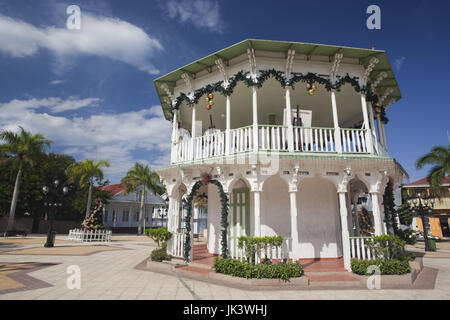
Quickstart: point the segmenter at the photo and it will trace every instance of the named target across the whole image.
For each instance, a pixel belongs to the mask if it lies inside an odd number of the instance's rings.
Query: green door
[[[241,188],[239,189],[233,189],[232,193],[231,206],[233,211],[231,225],[232,237],[236,239],[236,245],[237,243],[237,239],[241,236],[250,236],[250,197],[248,188]],[[236,250],[236,248],[232,248],[232,250]]]

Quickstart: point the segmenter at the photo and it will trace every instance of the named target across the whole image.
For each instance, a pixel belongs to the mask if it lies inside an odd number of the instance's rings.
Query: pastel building
[[[142,187],[140,187],[134,192],[125,194],[125,187],[119,184],[114,184],[101,188],[110,193],[111,198],[108,203],[104,208],[103,218],[105,228],[110,229],[114,232],[121,233],[137,233],[139,220],[139,215],[141,203]],[[144,203],[144,224],[145,228],[158,227],[167,226],[167,208],[166,201],[160,196],[155,194],[146,188]]]

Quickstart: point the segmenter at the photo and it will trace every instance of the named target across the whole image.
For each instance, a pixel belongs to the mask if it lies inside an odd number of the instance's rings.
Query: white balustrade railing
[[[287,127],[283,126],[269,125],[258,125],[259,131],[259,146],[260,150],[279,151],[288,151],[287,131]]]
[[[364,260],[370,260],[375,259],[375,254],[370,249],[366,247],[366,241],[372,239],[372,237],[349,237],[350,241],[351,253],[351,258],[354,258]]]
[[[255,253],[255,255],[252,260],[257,264],[261,263],[266,257],[272,261],[277,262],[275,263],[288,261],[292,256],[291,252],[292,248],[291,241],[293,240],[289,237],[283,237],[283,241],[281,247],[268,246],[267,248],[263,248]],[[229,237],[229,253],[231,258],[243,261],[247,259],[245,244],[242,249],[238,247],[238,237]]]
[[[169,254],[175,257],[182,258],[184,257],[184,245],[186,237],[186,233],[173,232],[172,234],[170,250],[169,249]]]
[[[342,153],[367,153],[368,151],[366,141],[366,130],[362,129],[340,129],[341,133]]]
[[[74,241],[89,242],[110,242],[111,240],[112,231],[110,230],[95,230],[75,229],[71,229],[73,230],[69,230],[68,240]]]
[[[230,152],[231,154],[235,153],[239,153],[248,151],[253,150],[253,126],[243,127],[244,128],[234,129],[230,130]]]
[[[253,125],[236,129],[231,129],[229,133],[229,141],[227,141],[225,132],[220,132],[189,139],[174,143],[172,147],[172,163],[188,162],[193,160],[211,158],[225,155],[227,148],[227,143],[229,148],[229,154],[243,153],[254,150],[254,144]],[[329,153],[336,153],[338,149],[336,143],[335,128],[307,127],[299,127],[295,126],[293,129],[293,138],[294,152]],[[268,151],[288,151],[288,128],[284,126],[270,125],[259,125],[258,130],[259,150]],[[343,153],[368,153],[366,129],[352,129],[340,128],[341,149]],[[387,152],[382,145],[377,142],[374,144],[377,155],[382,156],[387,156]]]
[[[194,138],[194,149],[195,159],[201,159],[214,157],[221,156],[225,154],[225,132],[217,132],[219,133],[210,134]]]
[[[334,140],[334,128],[296,127],[294,127],[294,151],[313,152],[336,152],[336,149]]]

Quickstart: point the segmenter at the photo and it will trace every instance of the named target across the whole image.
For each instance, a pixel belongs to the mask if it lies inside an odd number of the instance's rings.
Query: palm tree
[[[450,173],[450,145],[446,147],[444,146],[436,146],[428,153],[419,158],[416,163],[416,168],[420,169],[429,164],[434,165],[429,172],[427,179],[431,187],[435,193],[439,194],[439,188],[442,183],[443,179]]]
[[[144,165],[137,162],[127,173],[125,177],[121,179],[121,184],[126,187],[125,194],[136,191],[139,186],[142,186],[138,229],[138,234],[142,234],[143,224],[143,216],[145,197],[145,191],[147,187],[150,190],[155,193],[161,192],[160,179],[156,172],[152,171],[149,165]]]
[[[6,143],[0,145],[0,154],[6,155],[0,161],[0,165],[10,163],[17,169],[17,173],[15,183],[12,199],[7,227],[5,231],[5,236],[7,236],[8,231],[12,228],[14,220],[15,212],[18,199],[20,186],[22,177],[22,171],[24,166],[34,166],[36,160],[45,152],[45,148],[51,146],[51,141],[44,138],[43,134],[32,134],[24,130],[23,127],[19,126],[19,133],[15,133],[11,131],[4,131],[0,132],[0,140],[2,140]]]
[[[85,217],[88,217],[90,210],[92,199],[92,188],[94,183],[94,179],[98,181],[103,180],[103,172],[101,167],[109,167],[110,163],[107,161],[97,161],[90,159],[86,159],[82,161],[74,164],[68,167],[67,172],[70,182],[78,181],[81,188],[89,187],[87,204],[86,207]]]

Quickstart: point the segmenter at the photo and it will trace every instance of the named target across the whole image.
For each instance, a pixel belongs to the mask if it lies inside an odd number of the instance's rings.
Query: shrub
[[[160,249],[162,245],[163,245],[169,240],[171,239],[172,235],[172,233],[168,231],[166,227],[161,227],[163,228],[149,229],[144,230],[144,234],[148,236],[154,240],[157,244]]]
[[[405,241],[407,245],[408,244],[412,245],[416,244],[417,240],[417,236],[416,238],[415,233],[412,229],[400,230],[401,229],[397,230],[396,234],[400,239]]]
[[[248,262],[255,263],[255,253],[260,251],[264,248],[265,254],[264,260],[268,259],[268,251],[271,248],[277,248],[281,246],[283,241],[283,237],[279,236],[263,237],[251,237],[241,236],[238,240],[238,248],[245,248],[245,253]]]
[[[428,247],[430,251],[436,251],[436,241],[433,239],[428,239]]]
[[[404,249],[406,242],[402,240],[397,236],[389,235],[385,234],[383,235],[375,236],[374,238],[367,241],[366,246],[371,249],[372,249],[376,256],[385,260],[398,259],[402,260],[406,258],[406,253]]]
[[[408,259],[401,260],[397,259],[385,260],[381,258],[378,258],[374,260],[365,260],[351,259],[351,269],[355,274],[364,275],[368,274],[367,271],[370,265],[375,265],[379,267],[381,275],[400,275],[409,273],[411,270]]]
[[[151,259],[152,261],[163,262],[161,261],[166,260],[170,261],[172,257],[166,252],[166,248],[164,247],[165,248],[157,249],[153,250],[151,253]]]
[[[216,272],[237,277],[248,278],[259,278],[280,279],[288,282],[290,278],[302,276],[303,272],[302,266],[299,261],[293,262],[285,262],[276,264],[272,264],[267,260],[261,264],[253,264],[246,261],[235,260],[230,258],[224,259],[216,258],[214,262],[214,268]]]

